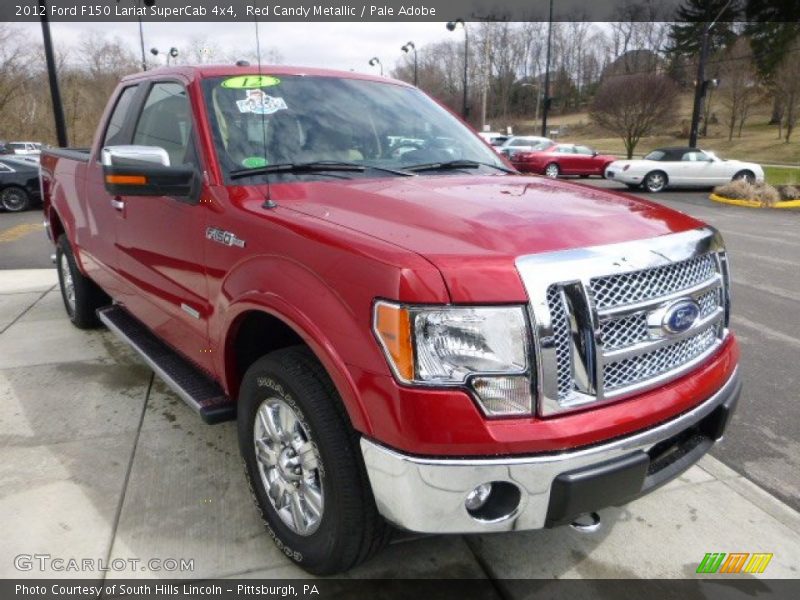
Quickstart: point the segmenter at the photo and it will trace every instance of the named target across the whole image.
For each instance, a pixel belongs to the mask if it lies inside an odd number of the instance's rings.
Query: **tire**
[[[253,363],[244,375],[238,402],[238,438],[248,483],[268,532],[279,549],[300,567],[315,575],[330,575],[346,571],[366,560],[388,543],[392,530],[378,513],[361,456],[358,435],[352,427],[336,391],[326,372],[310,351],[301,345],[271,352]],[[259,445],[261,458],[257,457],[256,445]]]
[[[550,163],[545,167],[544,172],[545,176],[552,178],[557,178],[560,173],[560,169],[557,163]]]
[[[31,200],[30,196],[26,190],[18,186],[9,186],[0,191],[0,204],[7,212],[20,212],[28,210],[31,206]]]
[[[90,279],[82,274],[78,268],[66,235],[62,234],[58,239],[56,250],[56,262],[61,293],[65,308],[71,322],[79,329],[92,329],[100,326],[101,324],[96,314],[96,310],[110,303],[110,298]]]
[[[643,185],[646,191],[653,193],[657,193],[662,191],[667,187],[668,181],[667,175],[662,171],[652,171],[645,176],[643,180]]]
[[[755,175],[752,171],[748,170],[742,170],[737,173],[733,176],[732,181],[744,180],[748,183],[755,183]]]

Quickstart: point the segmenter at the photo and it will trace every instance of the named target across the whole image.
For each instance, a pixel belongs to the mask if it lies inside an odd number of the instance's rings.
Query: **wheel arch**
[[[306,346],[323,367],[336,389],[354,428],[366,434],[372,433],[368,416],[361,402],[356,386],[345,364],[323,332],[310,321],[287,307],[282,310],[277,307],[246,301],[240,303],[235,309],[231,307],[227,312],[232,315],[225,329],[224,354],[224,376],[225,386],[231,397],[235,398],[238,394],[245,371],[257,360],[272,351],[296,345]]]

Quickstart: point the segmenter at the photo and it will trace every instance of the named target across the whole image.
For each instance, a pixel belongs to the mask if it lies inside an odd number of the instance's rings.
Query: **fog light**
[[[492,483],[484,483],[473,489],[467,496],[465,502],[465,506],[468,511],[476,511],[484,506],[490,495],[492,490]]]
[[[533,399],[531,391],[531,382],[527,375],[517,375],[513,376],[477,376],[470,379],[470,384],[477,396],[481,407],[487,416],[520,416],[531,415],[533,408]]]

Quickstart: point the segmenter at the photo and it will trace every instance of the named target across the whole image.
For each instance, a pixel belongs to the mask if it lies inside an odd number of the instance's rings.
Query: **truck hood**
[[[271,185],[271,195],[280,205],[381,239],[424,256],[440,270],[454,302],[496,302],[525,301],[526,297],[515,268],[514,259],[523,255],[648,238],[699,227],[702,223],[686,215],[631,196],[603,191],[588,186],[536,177],[510,176],[445,176]]]

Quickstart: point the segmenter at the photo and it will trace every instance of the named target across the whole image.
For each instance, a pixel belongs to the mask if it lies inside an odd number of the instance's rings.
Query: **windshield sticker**
[[[243,76],[238,76],[225,79],[221,84],[222,87],[230,89],[250,89],[274,86],[280,84],[281,80],[276,77],[265,75],[247,75]]]
[[[241,161],[242,165],[247,168],[257,168],[268,165],[269,161],[262,156],[250,156]]]
[[[270,96],[259,89],[248,89],[245,98],[236,102],[238,108],[241,113],[268,114],[273,114],[279,110],[283,110],[288,108],[283,98]]]

